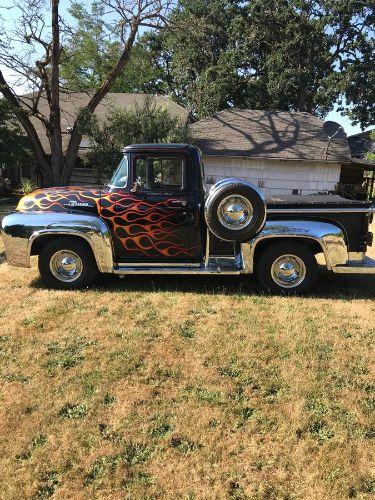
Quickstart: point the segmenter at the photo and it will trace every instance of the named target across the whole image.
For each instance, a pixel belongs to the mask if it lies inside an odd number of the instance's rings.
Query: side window
[[[183,188],[183,170],[184,162],[182,158],[162,157],[138,157],[135,161],[135,179],[138,183],[139,187],[142,191],[181,191]]]

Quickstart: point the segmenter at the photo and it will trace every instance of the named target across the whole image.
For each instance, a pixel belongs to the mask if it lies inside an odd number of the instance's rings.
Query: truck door
[[[189,208],[186,184],[186,158],[182,155],[164,152],[156,154],[136,154],[132,157],[129,194],[126,211],[122,214],[121,229],[115,233],[122,241],[115,247],[121,251],[117,258],[118,262],[153,263],[187,263],[191,261],[191,254],[189,240]]]

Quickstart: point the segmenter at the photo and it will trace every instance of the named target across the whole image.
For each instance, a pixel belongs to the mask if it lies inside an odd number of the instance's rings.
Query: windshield
[[[127,186],[128,178],[128,157],[129,156],[125,155],[124,156],[120,162],[120,163],[111,180],[109,183],[109,187],[116,188],[124,188]]]

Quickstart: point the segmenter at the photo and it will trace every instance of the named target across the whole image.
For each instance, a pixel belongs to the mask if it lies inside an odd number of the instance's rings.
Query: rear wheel
[[[265,291],[287,295],[294,295],[308,291],[314,286],[317,280],[317,264],[315,256],[308,246],[297,242],[295,243],[284,242],[282,243],[276,243],[268,247],[260,256],[256,264],[256,273],[258,281],[261,286]]]
[[[97,275],[98,271],[94,257],[91,251],[84,242],[71,238],[62,238],[50,242],[44,247],[39,256],[39,269],[41,277],[45,284],[53,288],[66,289],[74,289],[86,287],[92,283]]]

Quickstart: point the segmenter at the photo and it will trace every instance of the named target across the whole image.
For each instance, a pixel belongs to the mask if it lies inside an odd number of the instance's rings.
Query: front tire
[[[295,295],[306,292],[312,288],[316,283],[318,275],[318,266],[315,256],[308,246],[297,242],[284,242],[282,243],[275,243],[264,250],[258,259],[256,265],[256,274],[259,284],[265,291],[277,294],[290,295]]]
[[[91,250],[84,242],[71,238],[62,238],[49,242],[42,250],[39,256],[39,272],[44,283],[51,288],[62,289],[77,289],[89,286],[95,279],[98,273],[96,262]]]

